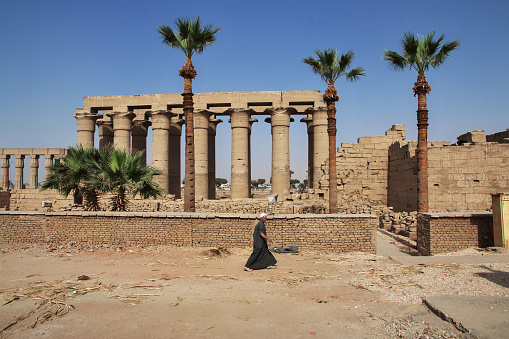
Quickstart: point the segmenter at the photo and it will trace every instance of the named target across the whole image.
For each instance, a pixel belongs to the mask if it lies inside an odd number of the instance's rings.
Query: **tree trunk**
[[[329,84],[323,98],[327,106],[327,116],[328,128],[327,128],[329,144],[329,155],[328,159],[329,167],[329,213],[334,214],[338,214],[338,197],[337,182],[336,159],[336,136],[337,132],[335,114],[336,116],[336,109],[335,102],[339,100],[336,89],[332,83]]]
[[[418,74],[417,81],[414,85],[414,96],[417,95],[418,97],[417,124],[418,128],[417,155],[418,167],[417,182],[418,180],[417,187],[418,192],[417,203],[417,212],[428,212],[428,175],[427,171],[428,167],[427,158],[427,140],[428,118],[428,114],[426,96],[430,91],[431,89],[425,78],[423,72]]]
[[[186,145],[185,150],[186,154],[185,158],[184,209],[185,212],[195,212],[195,167],[194,144],[194,134],[193,111],[194,109],[192,87],[192,80],[197,74],[190,59],[187,59],[185,64],[178,74],[184,78],[184,86],[183,101],[185,120],[185,135]]]

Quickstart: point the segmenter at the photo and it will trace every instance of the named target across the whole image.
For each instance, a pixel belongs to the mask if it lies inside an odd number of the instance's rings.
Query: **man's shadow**
[[[474,273],[478,276],[486,279],[496,284],[506,288],[509,288],[509,272],[507,272],[496,270],[493,269],[484,265],[482,265],[482,267],[491,272],[486,272]]]

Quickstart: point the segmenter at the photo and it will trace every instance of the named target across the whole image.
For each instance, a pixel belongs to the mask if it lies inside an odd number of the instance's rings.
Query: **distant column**
[[[132,136],[132,147],[133,151],[143,152],[143,157],[142,155],[141,162],[144,167],[146,164],[146,141],[148,132],[148,128],[151,124],[151,121],[142,120],[133,121]]]
[[[103,148],[107,145],[113,145],[114,140],[113,123],[112,121],[108,120],[98,120],[96,123],[98,127],[99,141],[99,149]]]
[[[31,155],[30,158],[30,188],[37,188],[38,186],[38,179],[39,159],[39,155]]]
[[[311,189],[313,188],[313,174],[314,170],[313,166],[314,154],[314,129],[313,125],[312,114],[308,114],[308,116],[299,121],[306,123],[308,140],[308,161],[307,172],[308,188]]]
[[[17,157],[16,155],[15,166],[15,178],[14,189],[19,190],[23,189],[23,185],[24,177],[23,179],[24,161],[25,155],[18,155]]]
[[[51,171],[51,167],[53,166],[53,160],[54,156],[52,155],[45,155],[45,178],[49,178],[48,177]]]
[[[290,192],[290,167],[289,144],[290,113],[288,109],[282,108],[273,108],[268,110],[271,114],[270,118],[266,119],[266,121],[271,123],[272,143],[272,186],[271,193],[275,194],[288,195]]]
[[[209,120],[208,139],[208,199],[216,199],[216,191],[215,180],[216,176],[215,149],[215,144],[217,125],[223,121],[212,116]]]
[[[1,169],[0,174],[0,187],[1,187],[6,190],[9,188],[9,172],[10,162],[9,164],[10,159],[10,155],[2,155],[0,165]]]
[[[208,142],[209,138],[208,135],[210,111],[202,110],[194,113],[194,121],[195,163],[195,197],[201,197],[204,199],[208,199],[209,194],[208,181],[209,170],[208,165]]]
[[[313,111],[312,115],[313,133],[313,150],[314,154],[313,161],[313,188],[316,189],[320,188],[319,183],[322,175],[322,171],[321,166],[325,163],[328,158],[328,144],[327,121],[327,111],[326,107],[320,107]]]
[[[243,109],[231,109],[230,119],[232,131],[231,168],[231,182],[230,197],[233,199],[250,197],[249,184],[249,143],[250,111]]]
[[[258,122],[258,119],[253,118],[249,118],[249,124],[248,145],[248,176],[249,174],[248,181],[248,189],[250,194],[250,198],[254,197],[251,193],[252,172],[252,165],[251,167],[252,162],[251,143],[251,137],[252,125],[256,122]]]
[[[78,112],[72,116],[76,117],[77,123],[78,140],[77,144],[86,147],[93,147],[94,143],[95,123],[97,119],[101,117],[99,114],[82,112]]]
[[[169,138],[170,120],[172,116],[171,111],[163,110],[159,110],[157,111],[152,111],[148,112],[152,119],[152,129],[153,133],[152,150],[152,166],[162,171],[162,174],[154,177],[154,182],[158,183],[167,195],[169,192],[169,179],[168,175],[169,161]]]
[[[129,153],[131,150],[131,141],[132,121],[135,116],[134,112],[122,112],[115,111],[106,114],[111,117],[113,121],[114,142],[114,146],[117,150],[121,150],[125,151]]]
[[[174,194],[176,199],[181,199],[181,143],[182,127],[185,121],[177,115],[171,118],[169,130],[169,158],[168,169],[169,191],[170,194]]]

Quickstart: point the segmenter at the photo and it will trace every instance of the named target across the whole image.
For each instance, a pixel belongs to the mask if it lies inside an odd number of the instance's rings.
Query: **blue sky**
[[[201,16],[203,23],[221,27],[216,43],[206,48],[204,53],[192,58],[198,74],[193,83],[194,92],[289,90],[324,90],[327,86],[300,59],[314,55],[314,50],[335,47],[342,53],[352,49],[357,53],[353,66],[364,66],[368,75],[354,84],[341,78],[335,83],[341,98],[337,104],[338,142],[354,142],[361,136],[381,135],[394,124],[406,124],[407,140],[415,140],[417,135],[416,118],[417,101],[411,89],[417,75],[415,71],[393,72],[381,58],[384,49],[400,51],[400,38],[408,31],[423,35],[433,30],[446,35],[446,41],[459,39],[462,45],[438,71],[432,70],[426,74],[432,90],[428,97],[429,121],[429,140],[448,140],[455,143],[457,136],[467,131],[481,129],[488,134],[509,129],[509,114],[502,106],[509,91],[509,26],[507,1],[435,1],[286,1],[282,0],[262,1],[227,0],[189,1],[29,0],[0,0],[0,96],[0,148],[43,147],[66,147],[77,142],[76,122],[72,115],[86,96],[179,93],[183,92],[183,79],[177,75],[185,60],[183,53],[163,45],[155,29],[162,24],[174,25],[175,18]],[[258,122],[252,132],[253,178],[270,178],[270,125]],[[305,179],[307,138],[304,124],[296,122],[291,125],[291,167],[297,179]],[[230,178],[231,128],[226,121],[218,126],[217,177]]]

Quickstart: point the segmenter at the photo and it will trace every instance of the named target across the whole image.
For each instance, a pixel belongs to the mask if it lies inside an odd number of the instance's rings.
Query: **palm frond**
[[[356,67],[348,72],[346,75],[346,79],[352,82],[359,80],[359,77],[362,76],[366,76],[365,69],[362,67]]]
[[[405,69],[408,65],[407,59],[396,52],[388,50],[386,50],[383,56],[383,60],[389,61],[388,65],[394,70],[399,71],[401,71]]]
[[[395,52],[387,50],[384,53],[383,59],[389,62],[390,67],[397,71],[402,70],[407,66],[414,69],[420,74],[424,74],[430,67],[437,68],[448,58],[451,51],[459,47],[460,42],[457,40],[443,44],[444,34],[435,39],[435,31],[430,31],[425,38],[406,31],[401,41],[403,51],[401,55]]]
[[[349,72],[352,63],[355,56],[354,51],[349,51],[339,57],[338,51],[334,48],[330,48],[322,51],[320,50],[315,50],[316,58],[310,57],[302,59],[303,62],[311,66],[314,73],[319,75],[327,84],[331,84],[333,85],[338,78],[344,75],[347,77],[347,80],[357,80],[359,76],[364,75],[364,68],[358,68]]]
[[[158,27],[157,32],[163,37],[163,43],[173,48],[177,48],[183,51],[187,59],[191,59],[195,52],[198,54],[202,53],[205,47],[212,44],[216,39],[215,35],[220,29],[209,24],[202,28],[200,16],[195,19],[185,18],[179,18],[174,22],[177,27],[176,32],[166,25],[162,25]]]

